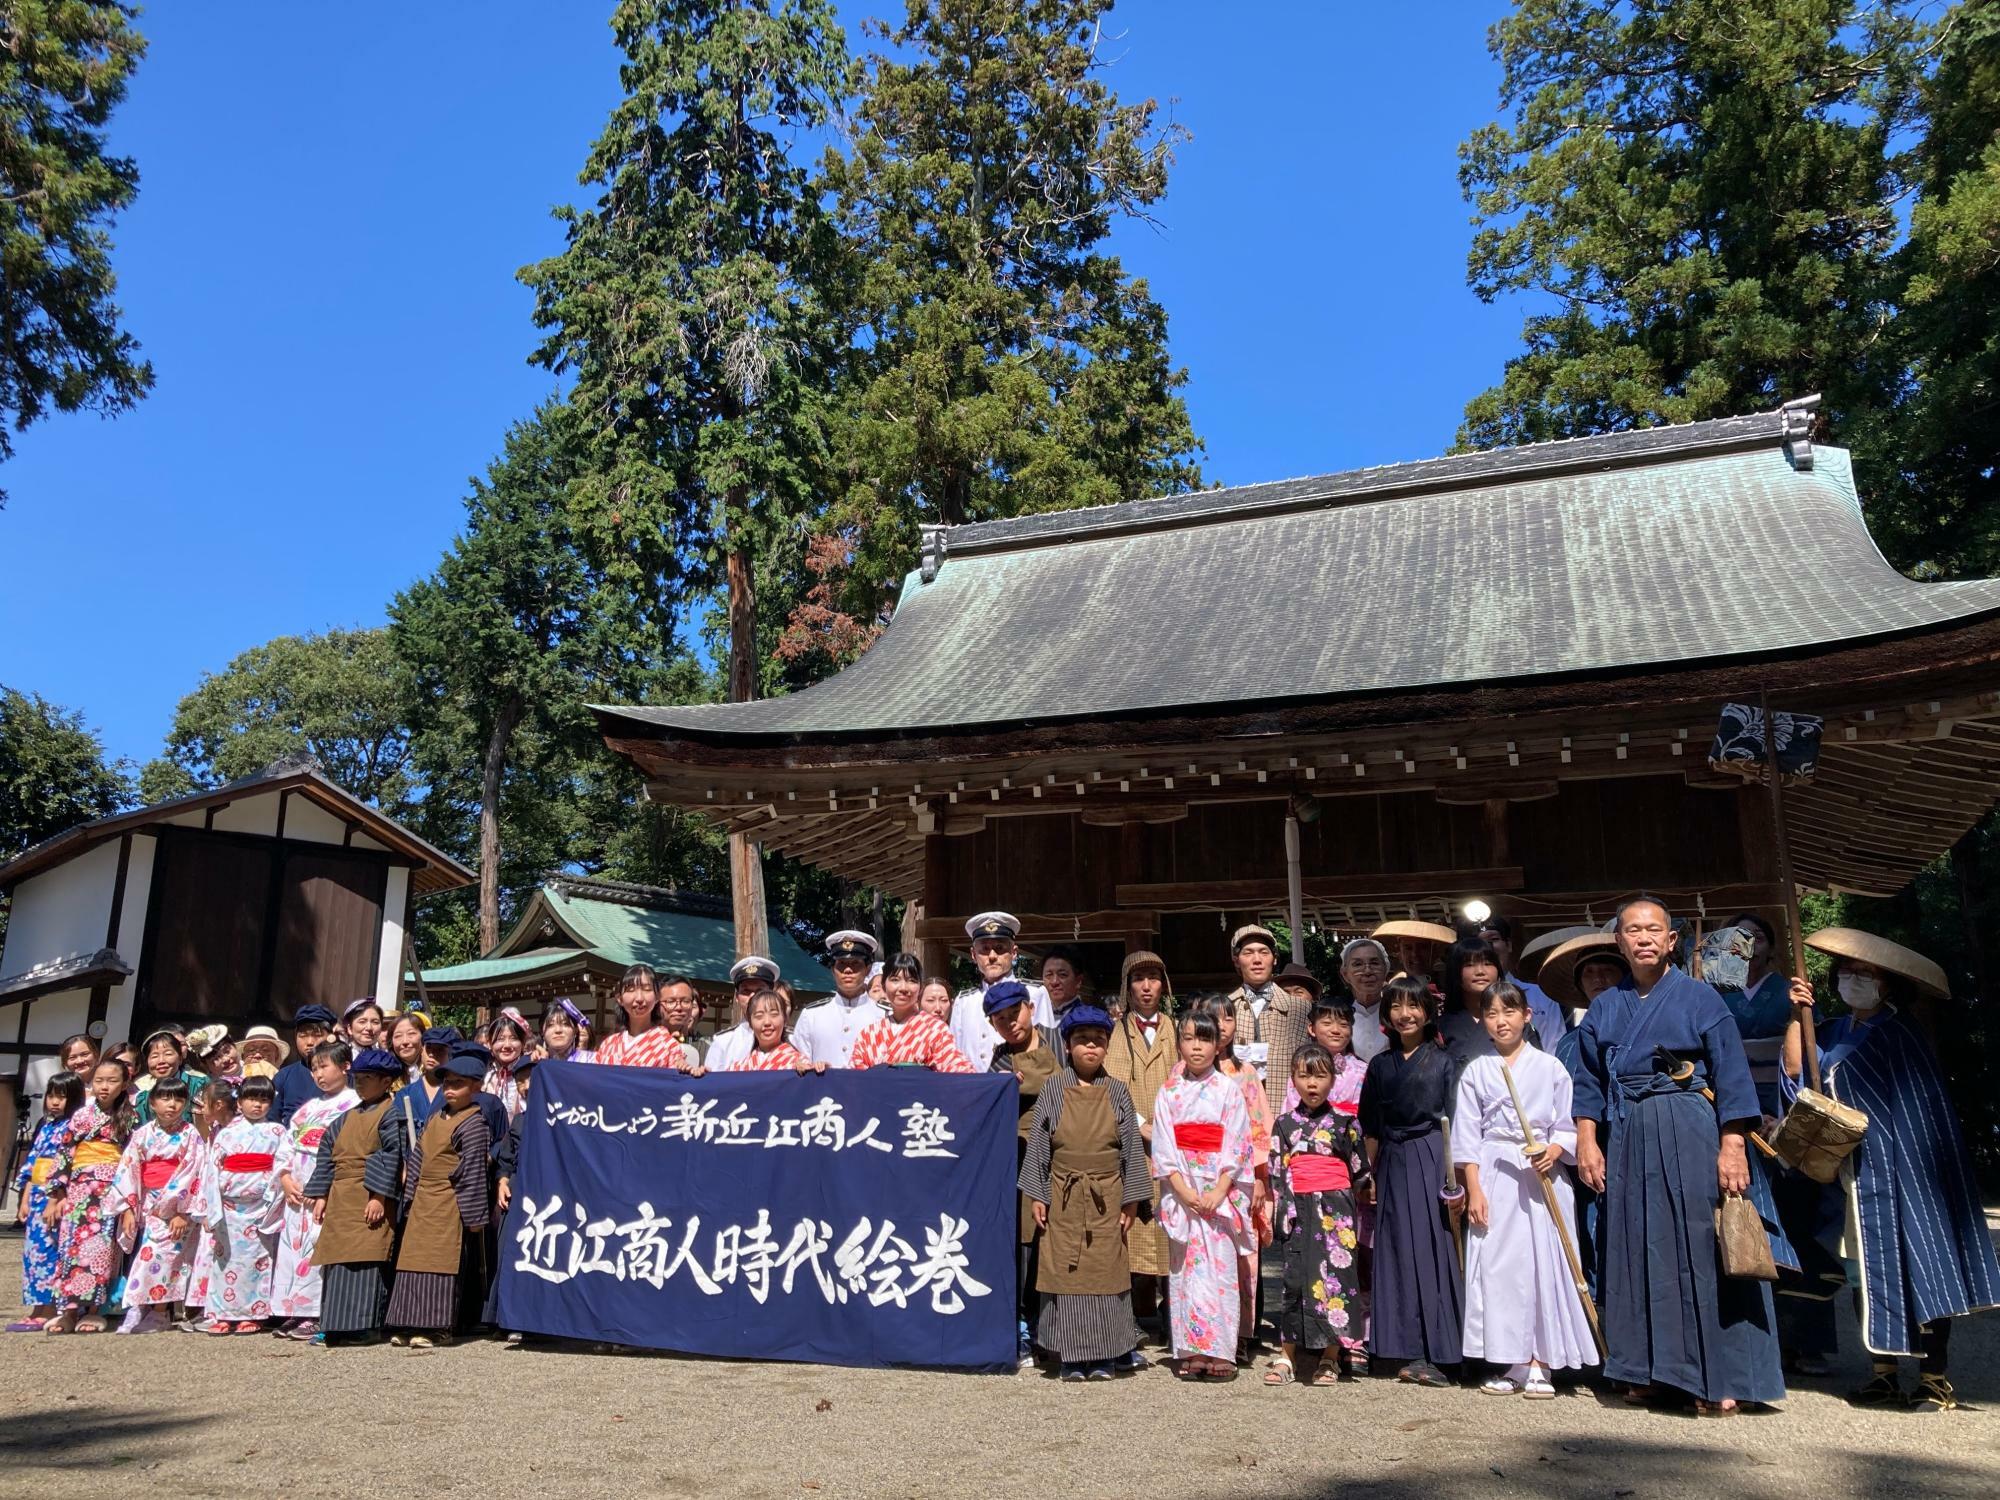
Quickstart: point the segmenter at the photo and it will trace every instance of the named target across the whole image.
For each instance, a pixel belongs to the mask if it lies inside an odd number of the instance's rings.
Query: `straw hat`
[[[1457,940],[1457,933],[1451,928],[1437,923],[1410,919],[1396,919],[1382,922],[1370,935],[1376,939],[1395,938],[1409,938],[1425,940],[1448,946]]]
[[[1833,956],[1854,959],[1909,980],[1920,989],[1939,998],[1950,998],[1949,982],[1942,968],[1932,960],[1908,948],[1884,938],[1852,928],[1830,926],[1805,938],[1805,946]]]
[[[1585,928],[1551,948],[1543,955],[1536,983],[1567,1010],[1584,1003],[1577,980],[1578,969],[1591,958],[1609,958],[1623,962],[1614,939],[1592,928]]]
[[[248,1069],[250,1049],[256,1045],[262,1045],[275,1051],[278,1063],[283,1063],[290,1051],[290,1046],[274,1029],[267,1025],[250,1027],[239,1045],[239,1057],[244,1058],[246,1073]]]
[[[1520,978],[1533,981],[1553,949],[1572,938],[1597,935],[1599,931],[1596,927],[1581,925],[1561,927],[1539,935],[1525,944],[1516,955],[1516,970]]]

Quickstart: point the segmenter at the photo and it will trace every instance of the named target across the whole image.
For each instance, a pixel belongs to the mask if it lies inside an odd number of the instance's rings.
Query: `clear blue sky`
[[[153,396],[117,421],[62,415],[28,431],[0,475],[0,681],[82,710],[115,757],[156,755],[179,697],[238,652],[280,634],[380,623],[392,594],[430,569],[459,526],[466,477],[484,467],[506,427],[553,387],[526,359],[534,337],[516,267],[560,247],[549,207],[576,198],[575,174],[617,90],[606,0],[299,6],[208,1],[154,4],[141,20],[152,47],[114,124],[114,146],[138,158],[142,196],[116,229],[122,304],[159,377]],[[1190,130],[1158,228],[1122,231],[1119,249],[1165,304],[1211,480],[1250,482],[1431,455],[1449,446],[1464,400],[1493,381],[1518,336],[1520,307],[1483,307],[1463,285],[1468,215],[1456,189],[1456,144],[1497,107],[1483,34],[1505,0],[1438,0],[1420,7],[1292,5],[1227,8],[1197,0],[1130,0],[1115,13],[1113,85],[1126,97],[1158,96]],[[887,8],[847,3],[849,19]]]

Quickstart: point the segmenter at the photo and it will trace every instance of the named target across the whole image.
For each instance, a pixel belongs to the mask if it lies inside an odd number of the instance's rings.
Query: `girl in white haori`
[[[359,1103],[357,1093],[347,1085],[347,1069],[353,1057],[345,1043],[327,1042],[315,1048],[310,1059],[311,1076],[321,1093],[298,1107],[287,1125],[288,1139],[280,1160],[279,1195],[265,1226],[278,1231],[276,1266],[271,1299],[273,1316],[286,1321],[280,1331],[286,1336],[306,1341],[317,1335],[322,1285],[321,1272],[311,1259],[320,1232],[304,1193],[327,1125]]]
[[[1482,1386],[1488,1394],[1523,1394],[1537,1400],[1554,1396],[1549,1370],[1597,1363],[1596,1347],[1540,1178],[1550,1180],[1573,1244],[1575,1212],[1570,1175],[1563,1165],[1577,1149],[1570,1074],[1553,1056],[1525,1043],[1530,1010],[1521,989],[1505,979],[1487,988],[1474,1003],[1498,1054],[1476,1057],[1465,1068],[1458,1086],[1451,1128],[1452,1155],[1465,1188],[1467,1222],[1463,1353],[1507,1367]],[[1529,1158],[1513,1093],[1517,1092],[1540,1150]]]

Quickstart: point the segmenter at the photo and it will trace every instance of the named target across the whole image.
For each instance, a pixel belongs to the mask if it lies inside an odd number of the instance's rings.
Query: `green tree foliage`
[[[1164,195],[1177,129],[1161,126],[1155,102],[1123,103],[1105,82],[1098,43],[1111,0],[908,0],[901,26],[871,28],[884,47],[868,59],[852,153],[829,156],[824,171],[848,255],[856,356],[834,450],[817,583],[786,650],[834,663],[863,644],[882,603],[917,557],[921,526],[1112,502],[1198,486],[1199,443],[1180,393],[1187,377],[1168,357],[1166,312],[1105,244],[1120,219],[1146,217]]]
[[[464,530],[432,576],[402,592],[391,606],[390,639],[410,678],[413,756],[425,779],[424,825],[452,843],[453,829],[477,824],[480,948],[491,948],[499,936],[502,889],[520,890],[549,869],[592,861],[589,844],[578,858],[577,778],[604,753],[587,702],[641,700],[667,676],[698,677],[690,663],[663,658],[659,614],[668,604],[615,579],[589,555],[572,523],[569,497],[585,467],[578,431],[566,408],[551,405],[509,431],[501,457],[471,487]]]
[[[154,377],[132,337],[120,327],[108,226],[136,197],[139,177],[131,159],[106,155],[104,129],[147,45],[133,28],[134,7],[83,0],[10,0],[0,7],[0,461],[13,453],[9,429],[22,430],[49,411],[95,410],[108,415],[130,408],[150,387]]]
[[[1989,576],[2000,571],[2000,327],[2000,6],[1989,0],[1965,0],[1941,27],[1940,61],[1923,92],[1926,130],[1916,151],[1918,195],[1899,269],[1907,275],[1892,345],[1908,380],[1908,395],[1881,424],[1876,446],[1897,456],[1896,470],[1871,487],[1871,520],[1891,555],[1934,576]]]
[[[614,13],[624,95],[591,152],[580,179],[602,193],[592,210],[560,209],[568,240],[563,253],[522,270],[546,338],[534,358],[576,380],[571,400],[586,458],[573,483],[571,510],[578,540],[611,572],[641,587],[727,584],[731,697],[754,696],[754,562],[769,540],[804,511],[832,327],[805,268],[821,225],[805,174],[790,158],[791,139],[823,125],[846,80],[844,37],[828,0],[623,0]]]
[[[1879,410],[1898,383],[1893,361],[1883,356],[1887,285],[1905,164],[1892,149],[1915,110],[1920,28],[1908,0],[1521,0],[1490,32],[1508,121],[1480,128],[1461,147],[1461,183],[1476,212],[1468,280],[1482,299],[1528,294],[1523,353],[1508,362],[1503,381],[1468,404],[1460,441],[1478,448],[1758,411],[1808,391],[1824,392],[1828,422]]]
[[[67,712],[38,696],[0,685],[0,863],[58,832],[132,805],[132,789],[123,765],[106,761],[98,735],[87,727],[79,713]],[[0,905],[0,941],[6,934],[6,910]]]
[[[408,816],[415,796],[406,717],[407,681],[385,629],[371,629],[280,637],[236,656],[221,673],[209,674],[178,704],[163,757],[147,764],[141,776],[141,794],[149,803],[254,774],[284,756],[306,751],[317,757],[330,781],[397,818]]]

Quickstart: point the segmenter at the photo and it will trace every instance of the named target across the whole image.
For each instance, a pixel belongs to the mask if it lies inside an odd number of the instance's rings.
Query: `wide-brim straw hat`
[[[1592,958],[1608,958],[1623,962],[1614,938],[1591,928],[1586,928],[1546,950],[1542,958],[1536,983],[1567,1010],[1583,1004],[1583,998],[1576,975],[1583,963]]]
[[[1411,919],[1393,919],[1379,924],[1370,935],[1379,940],[1389,938],[1408,938],[1424,940],[1448,946],[1457,941],[1457,934],[1452,928],[1437,923]]]
[[[1830,927],[1814,933],[1805,939],[1805,946],[1830,955],[1859,961],[1908,980],[1922,990],[1939,998],[1949,998],[1950,988],[1946,974],[1937,963],[1907,947],[1873,934],[1846,927]]]
[[[1533,981],[1553,950],[1573,938],[1599,935],[1599,928],[1585,925],[1574,925],[1555,929],[1537,936],[1525,944],[1516,955],[1516,971],[1521,978]]]

